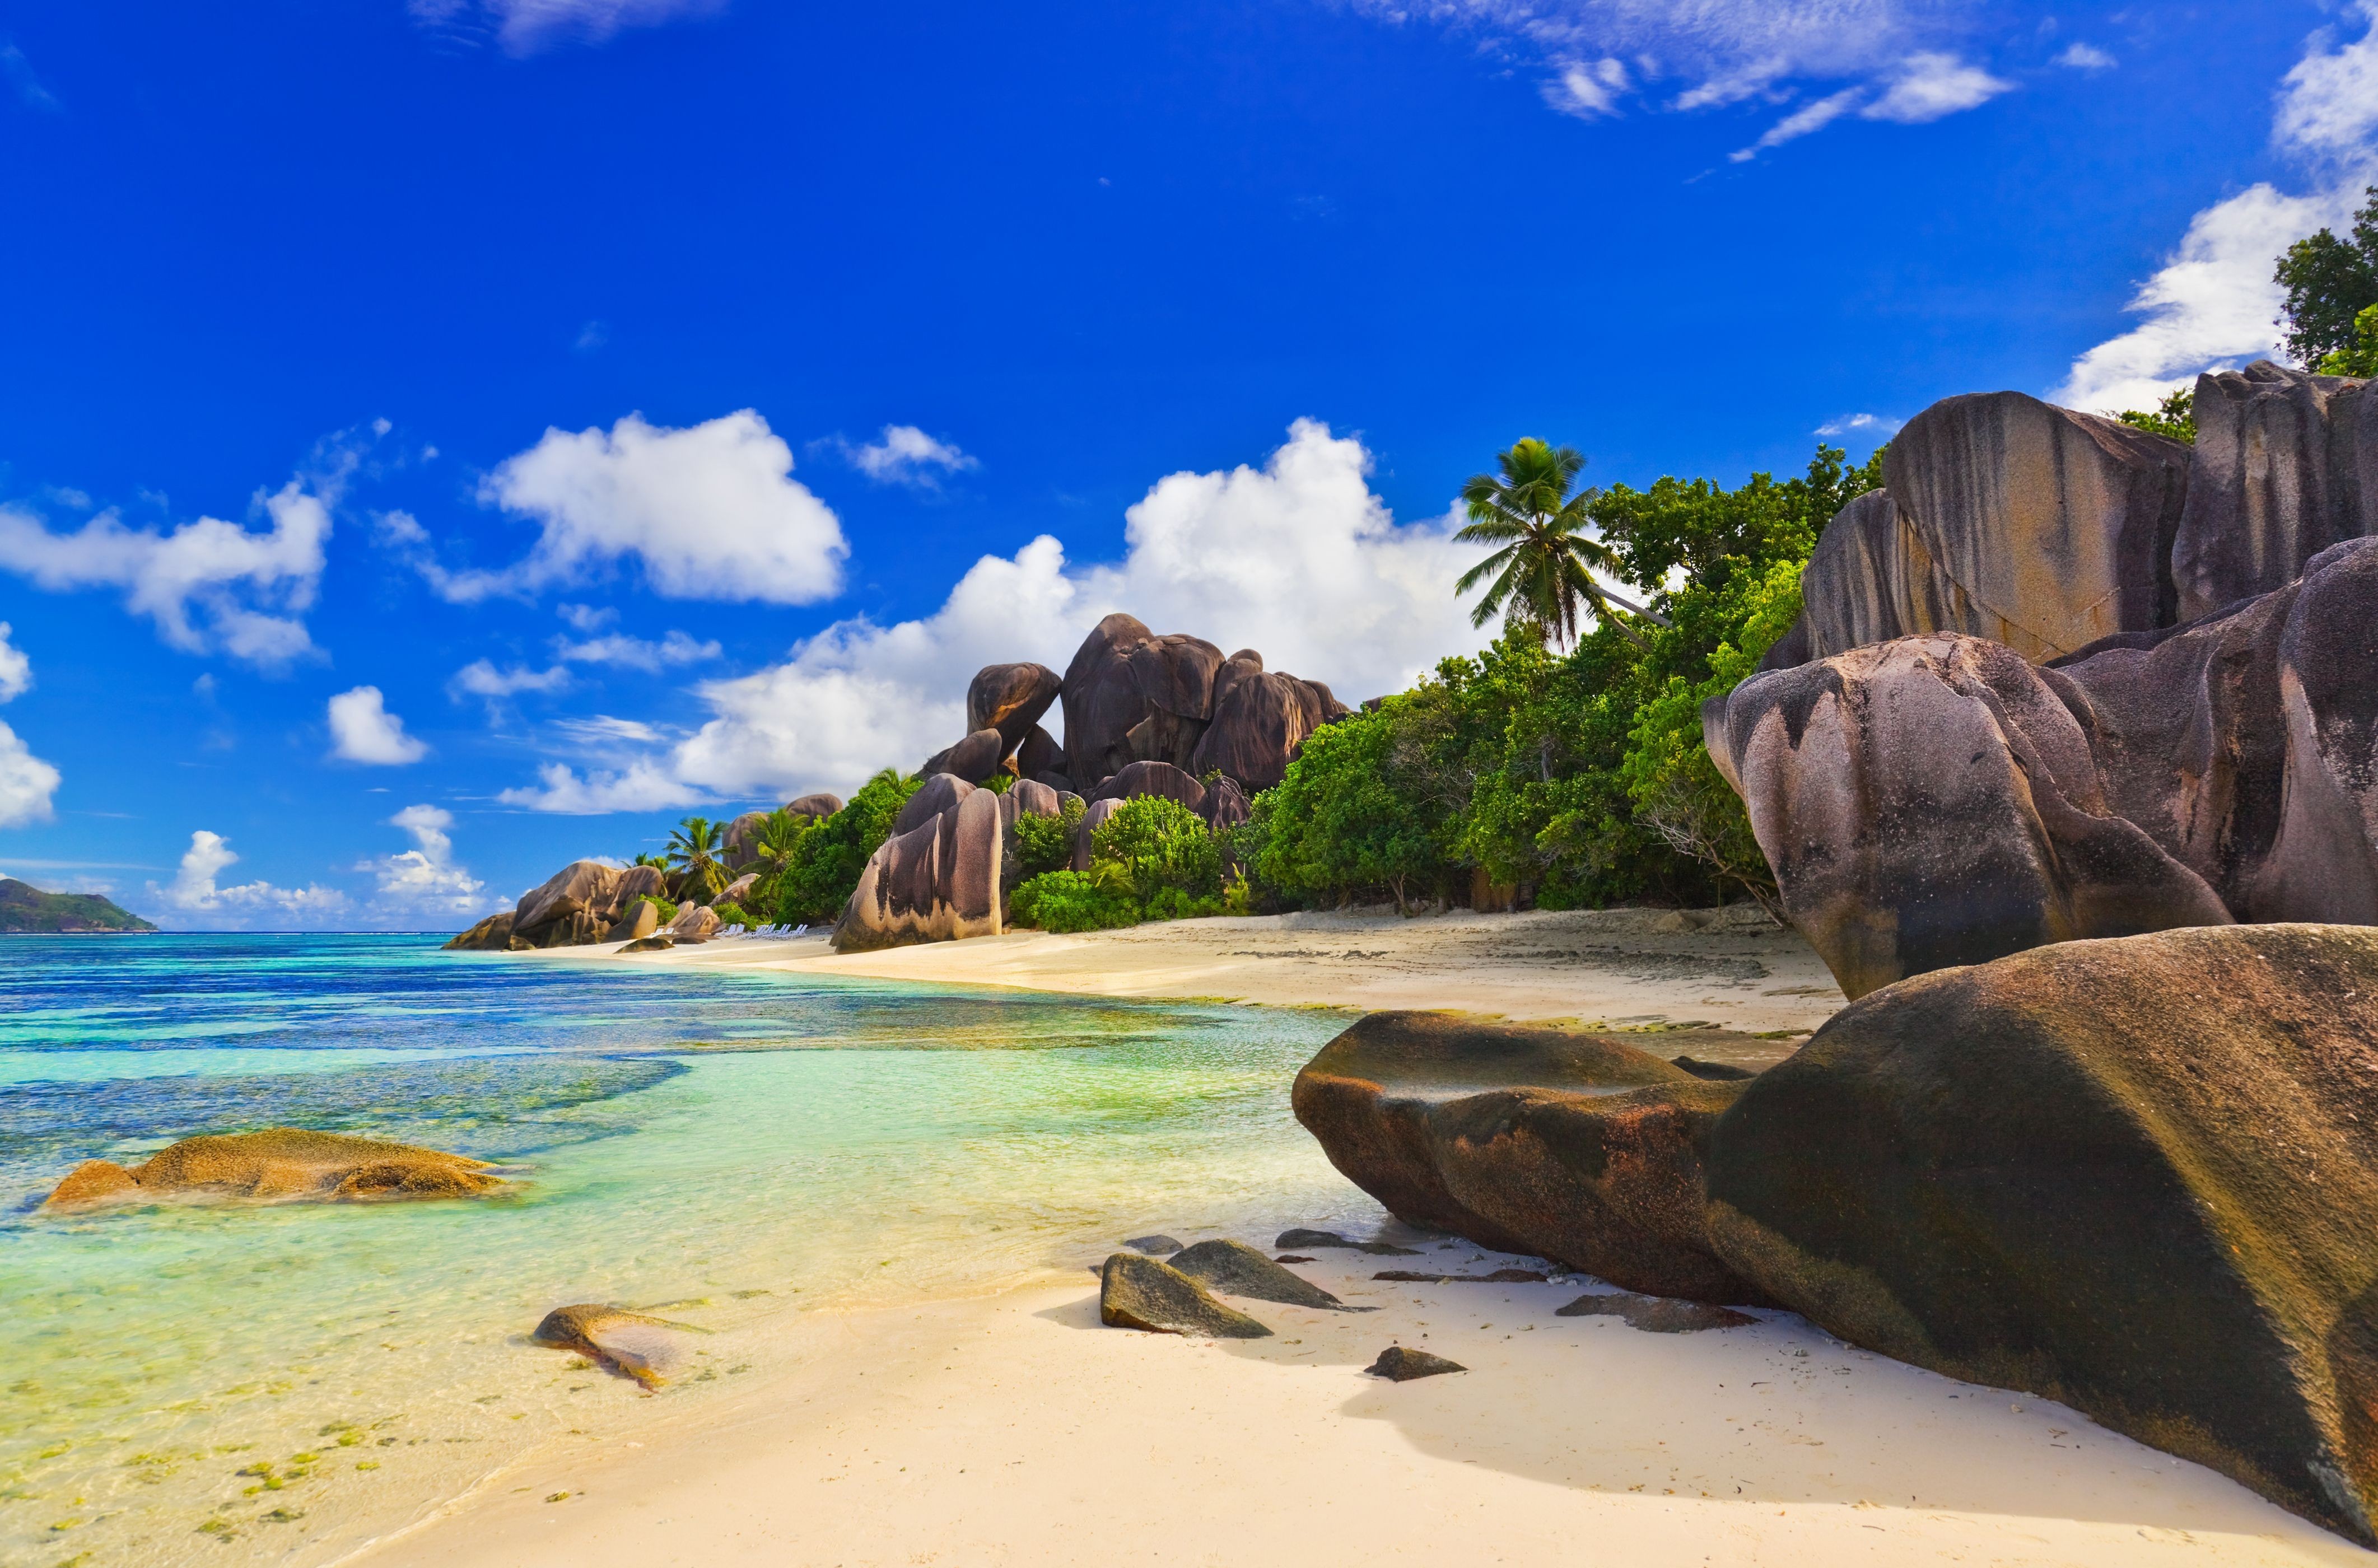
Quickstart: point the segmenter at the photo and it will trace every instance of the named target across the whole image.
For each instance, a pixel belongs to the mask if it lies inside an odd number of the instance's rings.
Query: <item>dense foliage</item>
[[[1147,796],[1125,799],[1092,833],[1091,868],[1085,873],[1062,868],[1035,874],[1018,887],[1010,903],[1014,923],[1057,932],[1126,926],[1147,919],[1189,918],[1245,910],[1245,883],[1226,884],[1223,846],[1197,814],[1170,798]]]
[[[901,808],[923,781],[889,769],[876,774],[839,810],[801,832],[777,881],[775,919],[786,924],[817,924],[835,919],[854,890],[869,858],[886,839]]]
[[[1015,823],[1023,876],[1027,879],[1070,867],[1075,839],[1087,808],[1078,796],[1067,796],[1059,816],[1052,817],[1020,813]]]
[[[2120,422],[2154,434],[2193,444],[2197,434],[2193,407],[2193,389],[2186,389],[2166,395],[2155,412],[2125,411],[2116,416]]]
[[[1263,896],[1278,904],[1337,903],[1362,897],[1531,897],[1542,907],[1577,907],[1645,897],[1700,901],[1746,893],[1771,899],[1773,883],[1737,800],[1700,748],[1699,702],[1742,679],[1799,614],[1799,572],[1824,525],[1848,500],[1880,485],[1881,454],[1853,467],[1840,449],[1820,447],[1803,476],[1780,481],[1759,473],[1738,488],[1666,477],[1642,491],[1621,485],[1591,494],[1590,514],[1626,582],[1665,621],[1605,619],[1567,654],[1555,654],[1534,626],[1518,626],[1478,657],[1448,659],[1411,689],[1312,736],[1279,787],[1260,795],[1236,844]]]
[[[2275,280],[2285,287],[2284,322],[2286,347],[2299,365],[2324,369],[2331,356],[2347,354],[2357,348],[2360,317],[2378,301],[2378,186],[2372,186],[2345,239],[2325,228],[2292,245],[2277,262]]]

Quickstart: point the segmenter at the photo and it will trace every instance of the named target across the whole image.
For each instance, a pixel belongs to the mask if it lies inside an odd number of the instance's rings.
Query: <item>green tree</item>
[[[2154,434],[2193,444],[2197,436],[2193,410],[2193,390],[2192,387],[2167,394],[2155,412],[2125,411],[2115,416],[2120,422]]]
[[[2276,281],[2287,288],[2282,321],[2288,351],[2298,364],[2311,368],[2355,345],[2357,318],[2378,300],[2378,185],[2366,189],[2367,199],[2343,239],[2325,227],[2291,245],[2276,263]]]
[[[679,875],[685,891],[705,896],[715,895],[727,885],[727,871],[717,857],[723,835],[720,825],[698,815],[685,819],[672,834],[667,846],[668,864]]]
[[[1571,486],[1586,460],[1571,447],[1555,448],[1529,437],[1498,456],[1499,475],[1481,473],[1465,483],[1460,493],[1469,523],[1454,536],[1457,543],[1494,545],[1499,547],[1459,580],[1456,592],[1462,594],[1493,579],[1472,614],[1473,624],[1483,627],[1500,613],[1507,622],[1534,624],[1557,647],[1576,642],[1580,609],[1635,636],[1625,616],[1662,617],[1613,592],[1594,578],[1593,570],[1617,571],[1619,559],[1603,541],[1590,535],[1592,491],[1571,494]]]
[[[1119,866],[1133,895],[1145,906],[1166,889],[1193,899],[1218,898],[1221,891],[1222,848],[1203,820],[1186,807],[1166,797],[1150,796],[1127,798],[1092,833],[1092,862]]]
[[[1351,715],[1310,736],[1285,779],[1259,799],[1263,821],[1245,834],[1252,871],[1265,884],[1307,899],[1342,903],[1368,888],[1384,888],[1407,914],[1411,896],[1423,889],[1441,889],[1448,874],[1444,847],[1452,813],[1410,773],[1418,753],[1398,742],[1414,698],[1390,697],[1378,710]]]
[[[1063,804],[1060,814],[1053,817],[1031,813],[1019,813],[1015,824],[1019,846],[1019,859],[1026,878],[1070,867],[1075,837],[1087,808],[1078,797],[1068,797]]]
[[[2315,366],[2321,373],[2367,378],[2378,376],[2378,304],[2361,309],[2354,320],[2352,340],[2348,344],[2324,356]]]
[[[749,899],[754,909],[774,909],[777,904],[782,879],[791,865],[800,841],[814,825],[814,819],[778,808],[766,815],[747,847],[752,860],[749,864],[759,879]]]
[[[923,781],[888,769],[870,779],[841,810],[823,820],[803,833],[779,880],[775,918],[787,924],[814,924],[836,919],[855,888],[868,860],[887,838],[899,811]]]

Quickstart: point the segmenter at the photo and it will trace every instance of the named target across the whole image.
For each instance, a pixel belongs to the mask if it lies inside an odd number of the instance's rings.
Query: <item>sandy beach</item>
[[[822,935],[795,940],[730,939],[657,952],[620,954],[612,947],[548,950],[522,956],[546,961],[767,968],[914,982],[987,986],[1128,999],[1216,1001],[1353,1010],[1435,1009],[1659,1035],[1662,1053],[1777,1059],[1844,1003],[1828,971],[1796,932],[1773,925],[1749,904],[1703,911],[1635,909],[1483,915],[1461,911],[1404,918],[1391,910],[1202,919],[1062,936],[1033,931],[846,955],[832,953]]]
[[[484,1565],[764,1562],[796,1564],[1136,1562],[1299,1565],[1371,1561],[1699,1562],[2342,1563],[2368,1555],[2211,1472],[2108,1432],[2060,1405],[1953,1381],[1845,1347],[1790,1313],[1764,1313],[1754,1326],[1679,1335],[1640,1332],[1614,1318],[1554,1315],[1594,1283],[1413,1285],[1374,1281],[1382,1265],[1483,1272],[1524,1262],[1409,1234],[1417,1260],[1328,1251],[1297,1270],[1370,1312],[1337,1313],[1242,1301],[1277,1337],[1226,1345],[1102,1328],[1089,1266],[991,1297],[799,1319],[789,1374],[694,1418],[655,1414],[634,1432],[494,1472],[469,1496],[345,1561]],[[1069,937],[1030,933],[840,957],[817,940],[720,941],[619,962],[742,966],[1111,996],[1336,1008],[1432,1007],[1641,1031],[1651,1048],[1758,1063],[1780,1059],[1843,1001],[1807,945],[1748,912],[1618,911],[1519,916],[1342,914],[1189,922]],[[1379,1350],[1399,1342],[1454,1358],[1467,1372],[1399,1385],[1363,1374]]]
[[[1680,1335],[1639,1332],[1613,1317],[1557,1318],[1585,1286],[1375,1283],[1380,1264],[1481,1273],[1513,1262],[1462,1244],[1424,1243],[1422,1259],[1333,1253],[1298,1271],[1374,1313],[1337,1313],[1242,1301],[1277,1337],[1223,1344],[1102,1328],[1087,1272],[991,1298],[803,1321],[798,1371],[694,1421],[659,1418],[631,1435],[495,1472],[471,1495],[346,1562],[498,1568],[759,1562],[795,1565],[1125,1562],[1252,1565],[1402,1562],[1546,1563],[2346,1563],[2368,1556],[2210,1472],[2109,1433],[2059,1405],[1951,1381],[1845,1347],[1786,1313],[1747,1327]],[[1391,1342],[1450,1356],[1469,1371],[1395,1385],[1361,1371]]]

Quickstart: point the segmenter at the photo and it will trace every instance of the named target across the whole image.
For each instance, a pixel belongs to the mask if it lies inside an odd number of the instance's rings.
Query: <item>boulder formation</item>
[[[658,869],[644,866],[623,868],[592,859],[576,861],[520,898],[512,911],[490,916],[445,944],[448,949],[473,951],[521,951],[593,943],[608,940],[615,923],[631,916],[640,899],[666,897],[666,882]]]
[[[240,1202],[353,1201],[474,1196],[509,1185],[501,1179],[485,1174],[488,1163],[413,1145],[281,1126],[241,1134],[201,1136],[180,1141],[130,1169],[104,1160],[87,1161],[64,1179],[44,1203],[45,1209],[68,1209],[107,1203],[186,1199]]]
[[[1217,1339],[1270,1337],[1272,1331],[1261,1323],[1220,1302],[1200,1282],[1158,1260],[1132,1251],[1110,1255],[1101,1270],[1100,1317],[1105,1325]]]
[[[1003,758],[1022,747],[1060,694],[1063,677],[1040,664],[991,664],[976,673],[966,694],[968,731],[997,730],[1003,739]]]
[[[2267,1497],[2369,1546],[2378,1490],[2378,932],[2332,926],[2273,925],[2191,929],[2055,946],[1902,982],[1851,1005],[1792,1058],[1747,1084],[1708,1137],[1709,1232],[1723,1260],[1774,1298],[1848,1341],[1969,1381],[2020,1389],[2072,1405],[2108,1426],[2230,1475]]]
[[[1718,1257],[1705,1234],[1700,1158],[1710,1126],[1743,1089],[1739,1083],[1707,1083],[1618,1039],[1554,1029],[1488,1024],[1448,1013],[1384,1012],[1369,1015],[1328,1043],[1299,1074],[1291,1095],[1294,1112],[1339,1171],[1407,1223],[1457,1233],[1495,1251],[1545,1257],[1639,1291],[1723,1303],[1758,1302],[1765,1298]]]
[[[910,808],[939,784],[942,808],[889,837],[869,860],[835,928],[833,943],[837,952],[857,952],[917,942],[999,934],[1006,928],[1006,899],[1019,880],[1015,821],[1019,814],[1056,816],[1063,806],[1057,791],[1023,780],[1003,794],[976,788],[944,774],[910,797]]]

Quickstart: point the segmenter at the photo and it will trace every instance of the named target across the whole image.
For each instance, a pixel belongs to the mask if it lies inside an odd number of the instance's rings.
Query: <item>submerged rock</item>
[[[1351,1250],[1372,1255],[1391,1256],[1421,1256],[1417,1250],[1380,1241],[1358,1241],[1350,1239],[1332,1232],[1292,1227],[1275,1239],[1274,1246],[1281,1249],[1310,1248]]]
[[[2367,1546],[2378,1491],[2378,931],[2340,926],[2272,925],[2196,928],[2052,947],[1907,980],[1851,1004],[1792,1058],[1752,1081],[1710,1136],[1711,1231],[1723,1257],[1780,1301],[1847,1341],[1957,1377],[2053,1397],[2144,1442],[2202,1463]]]
[[[1216,1299],[1199,1281],[1155,1259],[1134,1251],[1111,1254],[1101,1269],[1100,1318],[1105,1324],[1150,1332],[1227,1338],[1267,1337],[1273,1330]]]
[[[1184,1244],[1168,1235],[1158,1234],[1127,1239],[1123,1245],[1142,1253],[1153,1256],[1166,1256],[1183,1250]]]
[[[681,1371],[691,1352],[682,1335],[707,1332],[604,1304],[587,1304],[559,1307],[547,1313],[530,1336],[535,1344],[575,1351],[592,1359],[610,1365],[649,1389],[658,1386]]]
[[[1362,1311],[1370,1309],[1350,1309],[1335,1295],[1296,1275],[1262,1252],[1236,1240],[1218,1239],[1201,1242],[1178,1252],[1170,1259],[1171,1266],[1224,1294],[1297,1306],[1337,1311]]]
[[[1365,1371],[1367,1374],[1399,1382],[1427,1377],[1469,1371],[1465,1366],[1432,1353],[1400,1347],[1392,1347],[1381,1353]]]
[[[472,1196],[509,1185],[501,1179],[486,1175],[487,1162],[411,1145],[293,1128],[274,1128],[248,1133],[202,1136],[179,1142],[130,1169],[103,1161],[89,1161],[68,1175],[52,1193],[43,1206],[63,1208],[95,1203],[191,1197],[263,1202],[375,1200]]]
[[[1686,1333],[1751,1325],[1759,1321],[1749,1315],[1709,1303],[1621,1292],[1585,1295],[1557,1310],[1555,1315],[1564,1317],[1615,1315],[1636,1329],[1657,1333]]]

